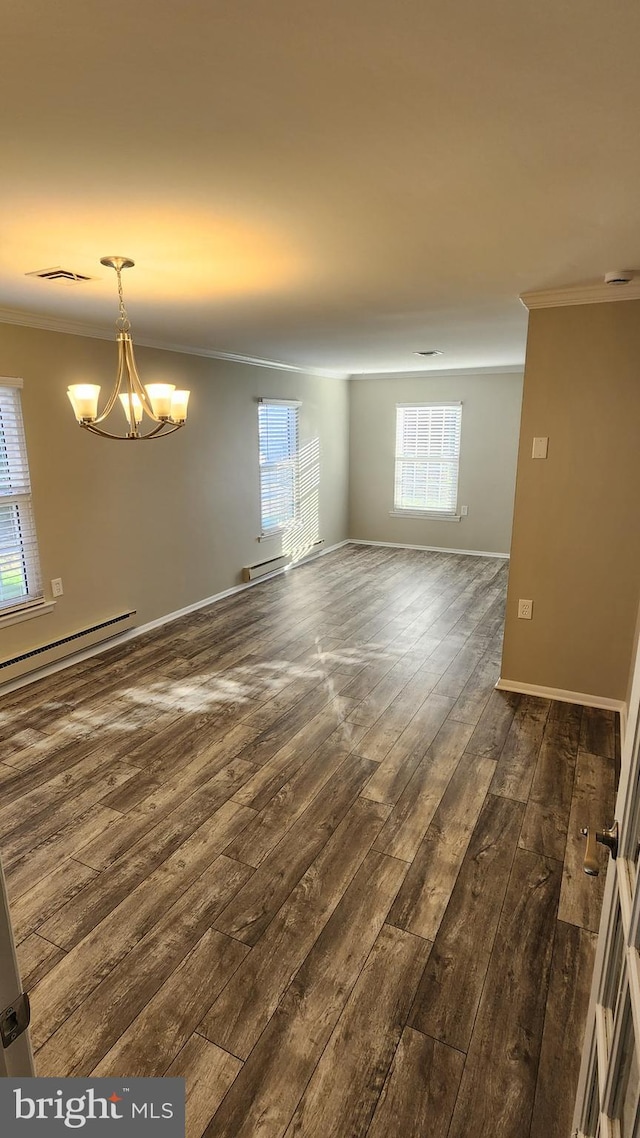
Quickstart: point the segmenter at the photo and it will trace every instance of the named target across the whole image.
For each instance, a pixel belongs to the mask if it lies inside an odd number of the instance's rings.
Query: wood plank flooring
[[[0,703],[0,838],[24,983],[30,992],[36,1067],[40,1075],[177,1075],[186,1079],[188,1138],[568,1138],[604,881],[583,875],[580,827],[612,821],[617,726],[611,713],[494,691],[499,671],[507,566],[502,560],[374,547],[349,546],[3,697]]]

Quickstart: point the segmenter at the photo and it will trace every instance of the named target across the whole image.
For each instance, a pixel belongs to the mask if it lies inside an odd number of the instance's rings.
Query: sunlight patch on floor
[[[262,702],[297,681],[316,681],[318,687],[323,686],[331,699],[339,695],[333,674],[347,668],[357,674],[358,667],[398,656],[401,652],[387,645],[367,644],[336,648],[333,636],[326,637],[331,647],[324,647],[323,637],[317,636],[315,643],[300,660],[288,660],[284,654],[280,659],[240,663],[235,668],[204,669],[188,679],[164,677],[148,682],[122,686],[107,697],[98,697],[92,705],[65,699],[46,701],[39,710],[52,713],[51,721],[40,729],[51,738],[51,751],[57,751],[68,742],[95,731],[105,732],[117,736],[133,733],[152,725],[160,714],[213,714],[226,708]],[[16,725],[16,713],[0,712],[0,729],[4,722]],[[31,745],[43,750],[43,759],[49,748],[40,740]],[[24,719],[29,720],[29,710],[25,708]]]

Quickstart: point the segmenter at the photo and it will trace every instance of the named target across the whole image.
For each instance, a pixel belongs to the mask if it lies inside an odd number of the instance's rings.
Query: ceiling
[[[640,6],[636,0],[393,0],[183,0],[180,5],[162,0],[7,0],[3,7],[0,221],[0,307],[109,330],[115,318],[115,277],[98,263],[104,254],[125,254],[137,262],[123,282],[135,339],[349,372],[424,369],[417,349],[439,348],[436,368],[517,365],[523,361],[527,314],[517,300],[519,292],[598,280],[606,269],[640,266],[640,82]],[[59,265],[97,278],[69,286],[26,277],[27,272]]]

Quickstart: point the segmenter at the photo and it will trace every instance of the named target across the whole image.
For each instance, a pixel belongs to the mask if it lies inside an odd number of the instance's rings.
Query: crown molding
[[[236,353],[225,352],[189,345],[165,342],[135,335],[135,346],[151,348],[252,366],[325,378],[348,379],[350,374],[345,371],[312,367],[304,367],[273,360]],[[0,323],[4,323],[90,338],[106,340],[114,340],[114,330],[55,317],[48,317],[0,307]]]
[[[105,328],[59,318],[43,316],[7,308],[0,308],[0,323],[12,324],[17,326],[32,327],[37,329],[106,340],[113,339],[113,330],[109,331]]]
[[[640,300],[640,281],[635,279],[627,284],[621,285],[606,285],[601,283],[595,284],[527,292],[521,294],[519,298],[521,302],[528,310],[555,307],[634,300]]]
[[[348,377],[350,380],[399,379],[449,378],[471,376],[496,375],[512,375],[523,376],[524,363],[515,363],[510,365],[485,366],[465,368],[437,369],[426,369],[406,371],[368,372],[351,373]]]

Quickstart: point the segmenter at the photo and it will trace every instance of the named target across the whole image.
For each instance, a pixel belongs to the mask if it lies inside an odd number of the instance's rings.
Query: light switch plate
[[[548,454],[548,437],[534,437],[533,441],[532,456],[533,459],[546,459]]]

